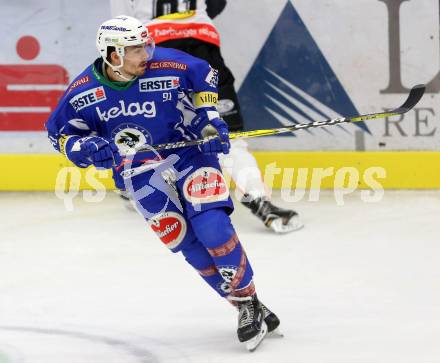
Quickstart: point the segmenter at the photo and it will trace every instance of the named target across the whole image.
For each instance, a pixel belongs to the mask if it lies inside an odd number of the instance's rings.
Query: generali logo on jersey
[[[166,246],[171,249],[176,248],[183,240],[186,234],[187,227],[185,220],[183,216],[175,212],[165,212],[151,219],[149,223],[152,229]]]
[[[187,64],[174,61],[155,61],[157,62],[152,62],[148,63],[148,68],[151,69],[173,69],[185,71],[187,70],[188,66]]]
[[[147,78],[139,80],[139,91],[142,92],[165,91],[175,89],[179,87],[179,77],[157,77],[155,78]]]
[[[106,100],[106,96],[104,88],[101,86],[96,88],[85,91],[73,97],[69,102],[77,112],[87,107],[102,101]]]
[[[229,195],[229,191],[223,176],[218,169],[207,167],[205,168],[200,168],[188,177],[185,182],[183,188],[185,198],[189,201],[194,204],[206,203],[219,201],[227,199]]]
[[[75,88],[81,85],[88,83],[90,81],[90,77],[87,75],[75,81],[70,85],[68,93],[69,92],[70,92]]]
[[[107,110],[101,110],[98,106],[96,109],[99,119],[102,121],[108,122],[109,120],[120,116],[120,115],[133,117],[138,115],[142,115],[146,118],[152,118],[156,116],[156,107],[154,101],[147,101],[142,103],[136,102],[130,103],[126,105],[124,100],[119,100],[119,106],[114,106]]]

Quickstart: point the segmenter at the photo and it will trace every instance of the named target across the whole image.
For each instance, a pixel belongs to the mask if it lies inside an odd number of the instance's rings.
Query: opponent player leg
[[[231,147],[229,155],[219,154],[221,165],[223,170],[227,171],[235,183],[240,195],[238,199],[248,208],[269,228],[278,233],[285,233],[294,231],[303,227],[303,223],[300,220],[297,212],[293,210],[280,208],[271,203],[270,198],[270,194],[264,184],[256,161],[253,155],[249,152],[247,142],[243,139],[231,140]],[[218,69],[219,73],[219,82],[218,89],[219,93],[218,110],[221,116],[228,125],[230,132],[243,130],[244,124],[240,109],[240,106],[234,85],[235,80],[233,74],[225,64],[221,55],[219,48],[213,47],[210,51],[210,62],[213,67]]]
[[[228,155],[220,155],[220,162],[223,170],[227,172],[235,182],[237,199],[248,208],[269,228],[278,233],[286,233],[300,229],[304,226],[295,210],[280,208],[271,203],[269,196],[270,195],[264,183],[256,161],[253,155],[249,152],[247,142],[241,138],[236,140],[231,140],[231,147]]]

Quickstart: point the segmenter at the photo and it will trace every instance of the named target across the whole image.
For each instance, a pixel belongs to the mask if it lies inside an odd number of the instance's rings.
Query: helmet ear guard
[[[120,66],[116,66],[119,67],[117,68],[122,67],[122,66],[124,62],[125,51],[125,47],[116,45],[115,47],[115,51],[119,57],[120,58],[121,64]]]

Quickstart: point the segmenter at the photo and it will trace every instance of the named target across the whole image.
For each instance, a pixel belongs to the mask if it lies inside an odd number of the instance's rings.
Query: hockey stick
[[[359,122],[368,120],[377,119],[401,115],[406,113],[412,109],[421,99],[425,91],[425,85],[420,84],[415,86],[411,89],[407,99],[401,106],[390,111],[362,115],[351,117],[346,117],[331,119],[323,121],[317,121],[310,123],[297,124],[292,126],[280,128],[255,130],[249,131],[230,133],[228,138],[232,139],[266,136],[296,131],[302,129],[315,128],[336,125],[343,123]],[[203,139],[160,144],[152,146],[142,146],[133,150],[135,152],[165,150],[191,146],[199,145],[218,136],[212,136]],[[161,163],[156,164],[148,164],[138,167],[122,171],[121,174],[125,179],[153,169]]]
[[[228,135],[230,140],[241,138],[256,137],[274,135],[283,133],[320,127],[337,125],[348,122],[358,122],[370,120],[401,115],[408,112],[410,110],[419,102],[425,92],[425,85],[421,84],[413,87],[403,105],[393,110],[389,111],[373,113],[351,117],[341,117],[323,121],[318,121],[307,123],[298,124],[291,126],[278,128],[274,129],[245,131],[239,132],[232,132]],[[160,144],[148,147],[141,147],[136,149],[136,151],[166,150],[173,149],[177,149],[183,147],[199,145],[216,137],[217,136],[211,136],[207,138],[196,140],[171,142],[166,144]]]
[[[421,84],[415,86],[411,89],[407,99],[401,106],[390,111],[362,115],[351,117],[344,117],[315,122],[298,124],[286,127],[270,129],[264,129],[229,133],[229,139],[245,138],[265,136],[273,135],[283,133],[291,132],[313,128],[336,125],[344,123],[359,122],[368,120],[377,119],[401,115],[411,110],[421,99],[425,91],[425,85]],[[142,146],[134,150],[137,152],[156,150],[156,151],[180,148],[185,147],[199,145],[218,136],[210,136],[209,138],[188,141],[188,140],[162,144],[146,147]]]
[[[315,128],[327,126],[337,125],[343,123],[359,122],[374,119],[378,119],[400,115],[404,114],[413,108],[421,99],[425,91],[425,85],[420,84],[413,87],[410,92],[405,102],[399,107],[390,111],[362,115],[351,117],[344,117],[309,123],[298,124],[288,127],[264,130],[257,130],[233,133],[229,135],[231,139],[246,137],[255,137],[272,135],[282,133],[291,132],[303,129]]]

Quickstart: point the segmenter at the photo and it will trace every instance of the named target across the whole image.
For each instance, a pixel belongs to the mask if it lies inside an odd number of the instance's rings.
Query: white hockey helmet
[[[109,65],[113,70],[117,70],[123,66],[123,59],[125,52],[124,47],[145,44],[148,56],[148,60],[152,58],[154,51],[154,41],[150,35],[145,25],[137,19],[129,16],[119,15],[101,24],[98,30],[96,41],[97,48],[105,63]],[[107,59],[107,55],[108,47],[114,47],[121,61],[120,66],[113,66]]]

